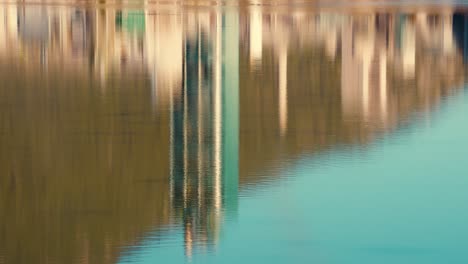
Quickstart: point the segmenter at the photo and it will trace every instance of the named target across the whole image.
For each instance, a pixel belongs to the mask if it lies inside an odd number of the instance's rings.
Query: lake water
[[[468,68],[468,16],[463,6],[391,2],[385,7],[377,3],[287,2],[152,2],[70,3],[57,1],[43,5],[29,0],[27,4],[0,3],[0,264],[92,263],[468,263],[468,122],[467,72]]]

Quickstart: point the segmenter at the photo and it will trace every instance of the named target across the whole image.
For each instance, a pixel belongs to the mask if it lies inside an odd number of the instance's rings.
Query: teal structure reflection
[[[215,21],[220,24],[216,26],[216,31],[209,34],[200,29],[196,32],[195,37],[186,39],[184,45],[184,79],[181,88],[181,100],[171,101],[171,198],[175,220],[181,218],[186,256],[190,257],[195,248],[209,248],[217,242],[224,218],[234,218],[237,212],[239,151],[239,107],[238,36],[238,16],[232,13],[225,15],[218,14]]]

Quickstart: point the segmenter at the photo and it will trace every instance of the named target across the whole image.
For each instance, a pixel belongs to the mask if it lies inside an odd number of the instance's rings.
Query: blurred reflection
[[[463,58],[466,50],[462,44],[466,34],[464,30],[466,15],[447,11],[440,13],[388,13],[353,15],[341,15],[330,13],[286,13],[277,11],[263,14],[260,25],[251,25],[249,16],[241,14],[241,44],[254,35],[250,30],[263,29],[262,35],[263,63],[260,70],[242,59],[253,51],[241,48],[240,109],[241,116],[240,167],[240,182],[241,186],[257,177],[262,177],[266,166],[274,166],[275,161],[292,159],[304,153],[312,153],[338,145],[369,142],[382,132],[391,131],[407,121],[412,113],[426,111],[436,106],[441,98],[464,83],[465,69]]]
[[[238,12],[233,11],[168,9],[163,11],[145,10],[93,9],[36,5],[1,5],[0,10],[0,140],[2,147],[0,151],[0,263],[115,263],[125,247],[139,244],[152,230],[161,233],[173,228],[182,229],[185,253],[189,257],[197,251],[211,250],[218,241],[224,220],[236,218],[238,189],[263,181],[272,181],[269,172],[284,161],[346,144],[366,144],[380,134],[395,129],[413,113],[431,110],[446,96],[464,83],[467,40],[467,15],[446,10],[440,13],[371,13],[359,15],[273,11],[253,5]]]

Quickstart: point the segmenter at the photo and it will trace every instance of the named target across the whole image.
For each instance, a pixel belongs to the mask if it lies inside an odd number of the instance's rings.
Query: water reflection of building
[[[395,105],[391,101],[396,99],[393,91],[389,90],[389,77],[386,75],[390,72],[400,75],[403,80],[415,80],[416,76],[421,80],[431,78],[431,74],[422,61],[423,50],[429,50],[439,52],[439,57],[449,61],[457,55],[456,47],[453,43],[452,25],[451,14],[429,15],[423,13],[413,14],[364,16],[351,19],[342,32],[342,92],[343,114],[361,116],[368,120],[384,125],[397,119]],[[443,69],[447,75],[455,69]],[[430,90],[430,88],[424,88],[421,85],[421,89]]]
[[[334,58],[338,53],[341,58],[342,105],[344,113],[384,122],[392,111],[388,102],[391,98],[388,89],[388,72],[396,69],[404,80],[414,79],[416,72],[417,49],[421,48],[441,51],[448,58],[457,52],[457,48],[464,52],[464,14],[453,15],[449,9],[440,15],[421,12],[413,14],[374,14],[354,16],[323,14],[309,16],[302,13],[283,14],[263,11],[253,2],[242,21],[248,25],[248,36],[243,38],[248,40],[250,62],[255,69],[262,60],[263,48],[269,46],[274,47],[278,66],[278,109],[282,131],[287,131],[288,109],[288,49],[288,38],[305,45],[324,45],[329,57]],[[153,84],[153,102],[164,109],[172,97],[181,97],[179,88],[183,82],[183,57],[187,48],[184,43],[195,34],[215,31],[213,13],[207,12],[183,16],[178,8],[157,15],[152,11],[125,10],[90,10],[41,6],[4,6],[0,10],[5,18],[1,27],[4,36],[1,41],[0,52],[11,54],[8,48],[24,49],[25,53],[17,52],[12,53],[28,57],[28,61],[35,58],[44,64],[46,60],[61,61],[64,67],[76,68],[91,64],[95,76],[103,82],[113,74],[145,69],[149,74]]]
[[[241,118],[241,125],[247,136],[241,137],[241,185],[255,176],[254,169],[261,159],[273,166],[275,160],[282,159],[284,152],[300,154],[307,148],[311,152],[317,152],[321,149],[342,144],[367,142],[380,133],[394,129],[415,111],[429,111],[446,95],[457,89],[464,81],[465,65],[461,58],[464,51],[462,43],[466,34],[463,28],[464,16],[447,9],[432,13],[427,11],[378,13],[364,12],[359,14],[309,13],[291,11],[262,9],[260,14],[253,6],[241,15],[241,39],[247,46],[244,53],[245,60],[241,60],[241,68],[245,73],[241,85]],[[257,46],[256,39],[262,43],[262,52]],[[296,152],[292,146],[300,146]],[[285,105],[282,98],[287,98]]]
[[[138,165],[128,166],[124,179],[131,179],[140,162],[161,159],[160,164],[146,167],[152,172],[163,165],[166,149],[170,154],[170,169],[169,178],[167,200],[158,212],[165,220],[158,224],[163,225],[171,221],[183,227],[186,254],[190,256],[194,250],[212,247],[217,241],[224,219],[236,211],[238,178],[245,184],[256,181],[255,170],[273,167],[277,163],[303,153],[315,153],[332,146],[368,141],[377,130],[391,129],[405,114],[433,106],[444,93],[459,83],[464,67],[457,55],[464,50],[462,43],[466,37],[463,14],[379,14],[357,15],[276,12],[252,6],[243,14],[205,10],[188,11],[177,8],[160,13],[150,10],[86,9],[38,6],[2,6],[0,25],[0,57],[13,65],[24,63],[26,71],[21,75],[39,81],[38,72],[47,77],[59,74],[59,81],[52,79],[46,88],[72,94],[75,104],[106,106],[110,108],[89,108],[85,124],[96,116],[104,118],[91,125],[98,139],[91,138],[88,142],[105,142],[105,147],[97,146],[109,167],[114,169],[120,156],[137,161],[121,159],[121,163]],[[119,146],[120,140],[136,141],[141,132],[154,152],[140,150],[124,156],[127,146]],[[54,131],[54,122],[75,117],[68,108],[64,110],[62,119],[43,120],[43,131]],[[36,136],[36,127],[25,126],[31,135],[51,144],[39,145],[38,149],[62,150],[59,144]],[[137,219],[126,222],[129,227],[117,227],[136,237],[132,224]],[[37,101],[34,105],[53,112],[55,105]],[[139,125],[155,123],[161,130],[144,131]],[[152,115],[131,119],[137,113],[145,113],[148,103],[152,108]],[[66,91],[70,79],[80,84]],[[121,193],[127,189],[110,186],[109,197],[116,188]],[[105,182],[98,169],[92,176]],[[31,112],[29,116],[42,120],[44,116]],[[64,142],[81,142],[72,135]],[[60,100],[69,100],[67,96],[57,92]],[[83,249],[85,258],[91,263],[88,252]],[[91,87],[103,88],[97,94]],[[142,131],[129,131],[128,126]],[[42,69],[55,69],[49,73]],[[169,140],[170,146],[162,147]],[[80,147],[74,143],[74,151]],[[131,192],[130,198],[138,195]]]
[[[292,77],[288,74],[288,50],[295,49],[288,46],[288,42],[299,43],[301,47],[314,46],[323,46],[329,59],[340,58],[341,68],[341,89],[342,113],[350,118],[361,118],[379,127],[396,121],[398,112],[396,102],[398,95],[391,84],[396,78],[405,82],[416,81],[420,93],[428,92],[426,100],[438,100],[429,91],[434,89],[429,87],[442,81],[426,82],[439,75],[431,74],[431,68],[441,71],[443,75],[454,76],[457,69],[453,67],[442,68],[445,63],[452,65],[461,51],[464,55],[464,40],[467,33],[464,29],[464,15],[455,14],[450,9],[437,13],[418,12],[414,13],[362,14],[353,16],[330,14],[316,14],[306,15],[300,12],[285,13],[272,11],[261,13],[254,5],[248,10],[249,16],[243,16],[247,25],[243,38],[249,40],[249,52],[251,68],[255,70],[255,62],[262,59],[260,47],[272,47],[277,67],[278,103],[277,110],[279,119],[278,124],[282,131],[287,131],[288,107],[285,103],[290,80],[285,80]],[[429,59],[431,52],[438,54],[439,62]]]

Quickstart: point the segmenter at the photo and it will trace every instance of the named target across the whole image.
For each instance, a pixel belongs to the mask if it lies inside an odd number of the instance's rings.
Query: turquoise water
[[[190,263],[257,263],[261,262],[276,263],[308,263],[312,262],[325,263],[466,263],[465,249],[468,242],[466,191],[468,180],[465,166],[468,142],[466,116],[468,109],[468,98],[463,94],[445,100],[441,109],[430,118],[415,119],[413,124],[377,141],[364,150],[333,150],[320,157],[303,156],[274,173],[288,177],[269,186],[245,193],[241,192],[237,217],[227,220],[215,252],[194,255]],[[163,245],[147,237],[136,249],[130,250],[131,258],[123,257],[121,262],[153,263],[159,261],[174,263],[182,263],[187,261],[181,248],[176,245],[182,241],[174,241],[174,245]],[[167,235],[169,239],[179,231]]]

